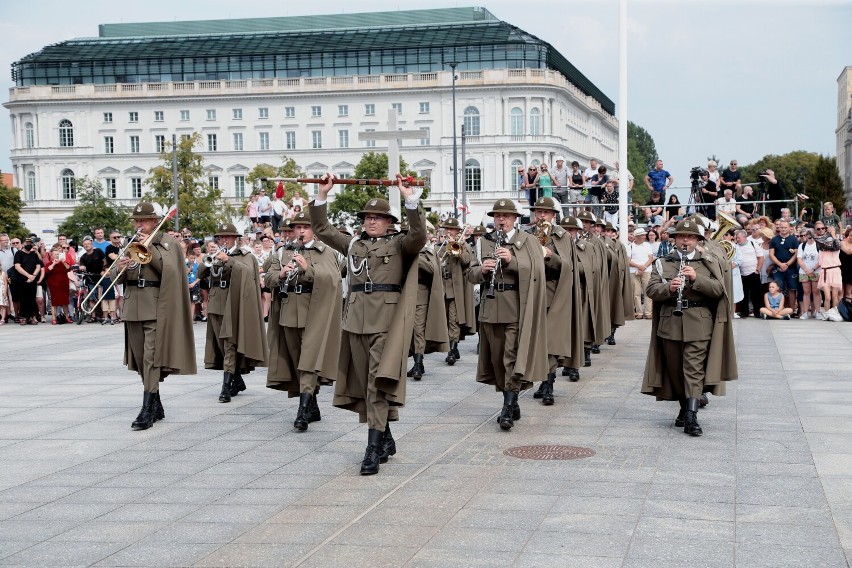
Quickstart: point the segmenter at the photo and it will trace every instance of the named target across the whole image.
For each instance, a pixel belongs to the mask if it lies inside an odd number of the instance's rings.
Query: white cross
[[[401,139],[423,139],[424,133],[420,130],[397,130],[397,110],[392,108],[388,112],[388,130],[382,131],[360,132],[358,136],[359,140],[386,140],[388,145],[388,179],[395,179],[396,172],[398,174],[400,160],[399,155],[399,143]],[[388,194],[391,213],[401,220],[401,203],[399,189],[395,185],[389,187]]]

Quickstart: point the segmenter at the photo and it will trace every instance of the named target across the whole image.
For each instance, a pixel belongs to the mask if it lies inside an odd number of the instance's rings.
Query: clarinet
[[[681,281],[677,291],[676,305],[673,311],[673,315],[679,317],[683,316],[683,293],[686,281],[683,275],[683,270],[687,263],[687,258],[686,256],[687,248],[685,245],[682,250],[679,251],[680,255],[680,265],[678,271],[678,275],[681,279]]]
[[[279,286],[279,290],[278,294],[280,298],[284,299],[288,298],[289,294],[288,289],[289,291],[290,282],[298,279],[300,269],[297,263],[294,260],[295,268],[288,273],[283,283]],[[299,254],[304,250],[303,245],[303,238],[301,235],[298,239],[298,243],[294,251],[294,255]]]
[[[501,264],[501,259],[497,254],[496,249],[503,246],[504,243],[505,233],[499,229],[495,231],[495,250],[492,258],[496,260],[497,263],[492,272],[488,290],[486,291],[485,298],[493,299],[496,297],[495,292],[495,286],[496,276]]]

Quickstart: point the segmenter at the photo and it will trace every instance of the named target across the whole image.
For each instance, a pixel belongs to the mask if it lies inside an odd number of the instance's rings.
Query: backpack
[[[837,307],[839,313],[844,321],[848,322],[852,321],[852,304],[849,300],[844,298],[840,302]]]

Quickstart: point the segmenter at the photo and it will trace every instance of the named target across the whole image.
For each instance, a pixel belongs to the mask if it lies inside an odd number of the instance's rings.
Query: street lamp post
[[[452,73],[452,108],[453,148],[453,216],[458,219],[458,178],[457,155],[457,145],[456,106],[456,93],[455,89],[456,81],[456,75],[455,71],[458,64],[456,61],[446,63],[451,67]]]

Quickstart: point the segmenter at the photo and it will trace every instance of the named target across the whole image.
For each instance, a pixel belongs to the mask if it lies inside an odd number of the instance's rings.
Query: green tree
[[[262,187],[267,190],[267,195],[270,196],[276,191],[278,182],[274,181],[261,181],[262,179],[279,177],[284,178],[304,178],[305,174],[299,168],[294,159],[284,155],[282,158],[282,165],[277,167],[269,164],[259,164],[253,168],[247,176],[246,180],[252,187],[254,192],[255,188]],[[294,196],[299,195],[307,200],[309,196],[307,191],[304,188],[304,184],[293,182],[287,182],[283,184],[284,186],[284,196],[282,199],[286,202],[290,202]]]
[[[388,186],[372,186],[348,185],[335,194],[334,200],[330,203],[329,210],[330,217],[337,223],[352,223],[356,218],[357,212],[361,211],[366,203],[373,198],[388,198]],[[355,179],[385,179],[388,171],[388,156],[383,153],[369,152],[364,154],[355,169],[354,175]],[[399,170],[404,176],[414,176],[414,172],[410,170],[401,155]],[[426,199],[428,192],[425,188],[421,199]]]
[[[806,193],[809,197],[809,202],[814,203],[819,207],[823,203],[831,201],[842,216],[845,206],[845,194],[842,180],[837,169],[836,158],[820,155],[816,164],[808,180]]]
[[[10,187],[3,183],[2,178],[0,178],[0,232],[8,233],[10,237],[14,236],[23,239],[30,231],[25,227],[21,221],[21,210],[26,206],[21,197],[22,189]]]
[[[189,137],[180,139],[177,146],[178,178],[178,209],[180,226],[191,228],[194,234],[203,235],[212,234],[219,223],[230,222],[234,209],[222,201],[222,191],[209,185],[203,167],[203,157],[194,151],[194,147],[200,143],[201,136],[198,132]],[[150,190],[144,197],[158,203],[167,210],[174,202],[172,163],[172,150],[170,142],[166,146],[161,156],[164,165],[153,167],[149,172],[150,176],[145,182]]]
[[[658,156],[653,137],[643,128],[628,120],[628,168],[636,181],[633,192],[633,201],[644,204],[648,200],[650,192],[642,181],[648,172],[653,168]]]
[[[71,239],[80,242],[85,235],[92,235],[94,228],[104,228],[105,232],[117,230],[124,234],[129,234],[132,230],[129,208],[117,205],[106,197],[104,187],[99,179],[91,179],[86,176],[76,180],[76,190],[79,200],[79,204],[75,206],[71,214],[58,228],[58,233],[65,233]]]

